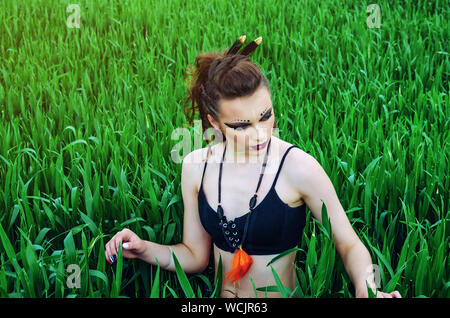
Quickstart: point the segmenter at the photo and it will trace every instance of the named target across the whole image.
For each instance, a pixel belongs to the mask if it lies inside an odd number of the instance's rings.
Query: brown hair
[[[188,65],[188,72],[184,75],[185,83],[188,88],[188,96],[183,106],[183,110],[189,122],[187,126],[192,125],[196,110],[198,109],[202,125],[202,131],[203,135],[208,128],[212,127],[207,118],[208,113],[217,121],[220,110],[218,103],[220,99],[230,99],[247,96],[253,94],[262,84],[270,91],[269,83],[257,65],[250,60],[248,56],[239,54],[226,55],[227,49],[222,53],[218,52],[202,53],[197,56],[195,60],[195,67]],[[186,109],[186,105],[191,102],[192,106]],[[189,83],[185,80],[190,76]],[[207,142],[211,141],[207,136]],[[225,136],[222,137],[226,140]]]

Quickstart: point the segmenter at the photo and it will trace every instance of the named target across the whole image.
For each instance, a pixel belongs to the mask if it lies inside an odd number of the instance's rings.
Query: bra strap
[[[212,152],[210,145],[208,145],[208,150],[206,160],[204,166],[202,177],[200,186],[202,186],[203,182],[203,180],[206,168],[208,161],[208,156],[210,152],[211,150]]]
[[[291,149],[295,147],[299,148],[298,146],[294,145],[292,145],[286,150],[283,156],[279,167],[273,183],[273,187],[275,187],[276,183],[282,167],[285,159],[287,155],[290,150]]]

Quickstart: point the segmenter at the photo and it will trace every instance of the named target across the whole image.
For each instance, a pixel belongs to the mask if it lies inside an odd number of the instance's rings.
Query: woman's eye
[[[238,131],[246,129],[249,125],[243,125],[245,126],[232,127],[233,129]],[[269,119],[272,115],[272,112],[269,113],[262,118],[261,117],[261,121],[265,121]]]
[[[272,112],[271,112],[267,114],[262,120],[267,120],[272,116]]]

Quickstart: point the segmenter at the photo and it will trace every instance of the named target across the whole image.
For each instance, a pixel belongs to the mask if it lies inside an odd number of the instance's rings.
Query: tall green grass
[[[74,1],[3,0],[0,11],[0,297],[203,297],[214,281],[213,261],[201,275],[168,272],[140,261],[120,259],[111,267],[104,258],[104,244],[125,225],[144,239],[164,244],[176,244],[182,241],[183,206],[180,183],[181,165],[170,158],[171,150],[178,141],[170,138],[174,129],[184,127],[186,121],[181,110],[186,93],[182,76],[199,52],[222,50],[243,33],[250,40],[262,35],[264,41],[252,57],[269,79],[280,137],[310,152],[321,164],[329,176],[353,226],[381,271],[382,291],[399,290],[403,297],[449,297],[449,134],[449,10],[446,1],[381,1],[381,28],[369,29],[366,24],[368,3],[357,1],[133,1],[77,1],[81,10],[81,28],[67,28],[67,6]],[[329,229],[314,220],[308,210],[306,225],[296,259],[296,291],[291,291],[282,286],[255,286],[255,290],[277,290],[288,298],[294,292],[301,297],[352,297],[352,284],[330,238]],[[68,264],[78,264],[81,270],[81,288],[67,288]]]

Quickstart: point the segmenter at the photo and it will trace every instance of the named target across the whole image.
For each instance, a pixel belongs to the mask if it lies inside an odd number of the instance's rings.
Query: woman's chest
[[[294,189],[289,183],[285,173],[280,173],[276,179],[276,170],[268,165],[260,181],[259,179],[261,171],[250,167],[245,173],[239,170],[240,173],[222,171],[222,176],[216,171],[220,168],[213,165],[208,165],[208,172],[203,181],[203,186],[202,190],[210,207],[216,211],[220,202],[225,217],[230,221],[243,216],[250,211],[251,198],[256,194],[255,209],[262,203],[266,204],[268,203],[275,208],[283,208],[284,206],[297,207],[304,203],[299,192]]]

